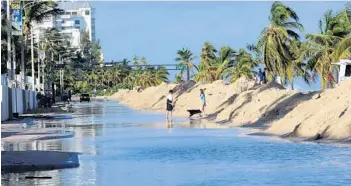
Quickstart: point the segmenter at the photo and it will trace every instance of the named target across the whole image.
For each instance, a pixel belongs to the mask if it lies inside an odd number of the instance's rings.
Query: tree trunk
[[[187,66],[187,81],[191,80],[190,79],[190,70],[188,64]]]

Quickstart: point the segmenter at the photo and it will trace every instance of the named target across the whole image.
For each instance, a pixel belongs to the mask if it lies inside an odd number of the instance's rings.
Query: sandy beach
[[[254,82],[240,79],[234,83],[227,85],[222,80],[207,84],[196,83],[192,81],[180,85],[163,83],[158,86],[148,88],[140,92],[133,90],[121,90],[108,98],[135,109],[160,112],[165,112],[166,96],[169,90],[174,90],[175,107],[172,115],[179,116],[188,116],[187,109],[199,109],[201,105],[199,94],[201,89],[206,89],[205,93],[207,97],[206,118],[210,124],[220,124],[224,127],[246,127],[258,129],[260,133],[288,137],[316,140],[322,139],[326,140],[343,141],[350,141],[351,135],[351,93],[351,81],[346,81],[334,88],[316,92],[299,92],[285,89],[277,83],[273,82],[263,85],[258,85]]]

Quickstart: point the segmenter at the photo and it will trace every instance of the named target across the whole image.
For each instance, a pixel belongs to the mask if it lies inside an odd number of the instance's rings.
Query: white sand
[[[244,79],[239,79],[236,83],[227,85],[222,81],[217,81],[210,84],[195,84],[195,82],[189,82],[184,85],[180,86],[173,84],[162,84],[158,86],[148,88],[139,93],[135,90],[122,90],[107,99],[116,100],[133,108],[165,112],[166,100],[166,95],[171,88],[175,90],[174,96],[175,102],[174,115],[183,116],[188,116],[187,109],[199,109],[201,105],[200,96],[200,89],[206,88],[206,96],[207,102],[206,113],[213,122],[222,123],[226,123],[228,127],[245,125],[251,127],[259,128],[266,132],[278,135],[283,135],[292,133],[297,125],[299,125],[298,129],[293,134],[298,137],[312,137],[321,134],[323,138],[334,139],[344,139],[351,138],[351,81],[346,81],[336,88],[327,90],[323,92],[300,93],[292,90],[287,90],[275,83],[271,83],[261,86]],[[321,97],[317,98],[320,93]]]

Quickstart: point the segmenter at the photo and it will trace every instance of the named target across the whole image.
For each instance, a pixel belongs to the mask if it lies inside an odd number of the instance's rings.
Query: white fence
[[[2,95],[1,98],[1,121],[7,120],[7,119],[11,118],[12,114],[15,113],[23,114],[29,110],[34,109],[37,107],[37,99],[36,101],[37,92],[30,90],[25,90],[21,88],[12,88],[8,87],[8,84],[6,74],[1,76],[1,91]],[[27,83],[29,79],[27,76],[24,82]]]

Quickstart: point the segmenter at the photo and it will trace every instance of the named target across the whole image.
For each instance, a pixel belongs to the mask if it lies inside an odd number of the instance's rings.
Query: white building
[[[332,74],[337,84],[340,84],[342,81],[347,80],[351,80],[351,59],[341,59],[339,62],[335,63],[332,64]]]
[[[34,25],[33,33],[38,42],[38,37],[42,34],[45,29],[50,28],[56,28],[62,33],[70,38],[71,44],[75,47],[79,47],[80,45],[81,32],[84,31],[88,32],[90,41],[95,41],[95,11],[88,2],[58,2],[59,8],[64,10],[63,14],[51,17],[45,20],[41,23]]]

